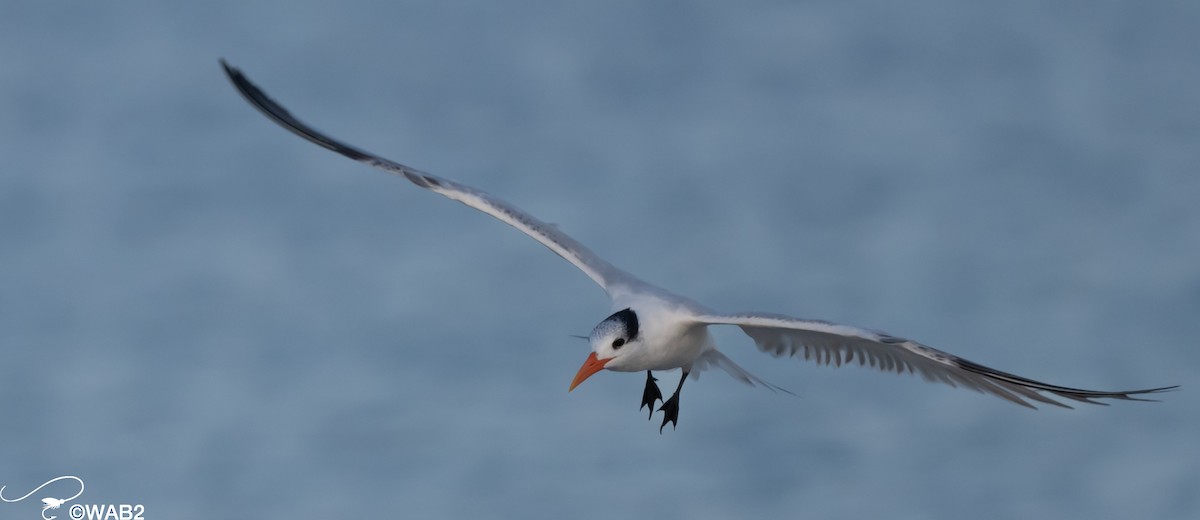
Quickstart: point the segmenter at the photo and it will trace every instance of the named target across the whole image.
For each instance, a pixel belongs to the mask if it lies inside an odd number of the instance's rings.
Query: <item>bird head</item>
[[[569,388],[569,392],[592,375],[603,369],[615,369],[621,362],[622,355],[639,346],[640,339],[638,335],[639,325],[637,314],[632,309],[627,308],[613,314],[597,325],[593,330],[589,339],[593,351],[587,358],[577,373]]]

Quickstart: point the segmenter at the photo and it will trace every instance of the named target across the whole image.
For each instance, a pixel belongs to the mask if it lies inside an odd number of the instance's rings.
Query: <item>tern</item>
[[[826,365],[858,364],[892,372],[918,374],[928,381],[969,388],[1031,408],[1030,401],[1072,408],[1043,394],[1094,404],[1105,404],[1097,399],[1154,401],[1136,396],[1174,390],[1177,386],[1121,391],[1096,391],[1052,385],[991,368],[905,338],[870,329],[777,314],[752,312],[731,314],[718,313],[701,304],[648,283],[616,267],[555,227],[482,190],[425,172],[359,149],[323,134],[291,115],[284,107],[270,98],[238,69],[220,59],[224,71],[238,92],[269,119],[312,143],[407,180],[420,187],[479,210],[519,230],[578,268],[609,296],[613,313],[598,324],[587,338],[592,350],[570,383],[569,392],[600,370],[647,373],[640,410],[648,407],[651,420],[658,402],[663,416],[660,434],[668,423],[678,426],[679,396],[685,380],[703,370],[718,368],[745,384],[784,391],[741,368],[717,348],[708,327],[716,325],[737,326],[752,339],[758,349],[776,357],[798,357]],[[665,400],[652,372],[681,369],[682,375],[673,394]]]

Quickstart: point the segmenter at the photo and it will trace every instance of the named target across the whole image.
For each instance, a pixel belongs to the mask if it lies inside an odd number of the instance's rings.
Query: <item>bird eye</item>
[[[614,349],[618,349],[624,345],[626,341],[624,338],[617,338],[617,339],[613,341],[612,346]]]

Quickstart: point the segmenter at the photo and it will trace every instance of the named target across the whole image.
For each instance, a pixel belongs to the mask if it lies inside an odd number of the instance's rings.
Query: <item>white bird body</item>
[[[230,80],[246,100],[278,124],[312,142],[350,158],[404,178],[422,187],[492,216],[527,234],[573,265],[598,284],[610,297],[614,314],[596,326],[589,338],[593,352],[573,380],[570,389],[600,370],[627,372],[647,371],[647,385],[643,406],[662,399],[650,371],[682,369],[681,388],[688,375],[718,367],[741,382],[781,390],[742,369],[717,349],[709,325],[738,325],[761,350],[777,357],[799,356],[823,364],[859,363],[887,371],[916,373],[931,381],[975,389],[1033,408],[1026,400],[1069,407],[1040,393],[1097,404],[1096,399],[1147,400],[1133,396],[1170,390],[1177,387],[1124,391],[1094,391],[1051,385],[992,369],[910,340],[864,328],[766,313],[720,314],[692,300],[647,283],[615,267],[558,229],[483,191],[400,164],[337,141],[304,124],[250,82],[241,72],[221,61]],[[676,421],[679,388],[670,399],[663,400],[664,423]]]
[[[707,326],[694,320],[696,315],[691,307],[677,300],[666,300],[653,295],[637,294],[614,300],[614,312],[627,308],[632,310],[639,318],[641,340],[626,347],[622,355],[615,357],[606,365],[606,369],[620,372],[662,371],[682,368],[686,372],[690,372],[693,364],[702,352],[717,348]],[[599,357],[599,351],[611,350],[611,342],[604,344],[604,338],[592,337],[592,347]]]

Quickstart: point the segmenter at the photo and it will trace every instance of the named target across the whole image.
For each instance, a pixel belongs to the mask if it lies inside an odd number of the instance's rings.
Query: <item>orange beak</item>
[[[594,374],[602,370],[611,359],[599,360],[593,351],[587,358],[581,367],[570,385],[569,390],[570,391]]]

